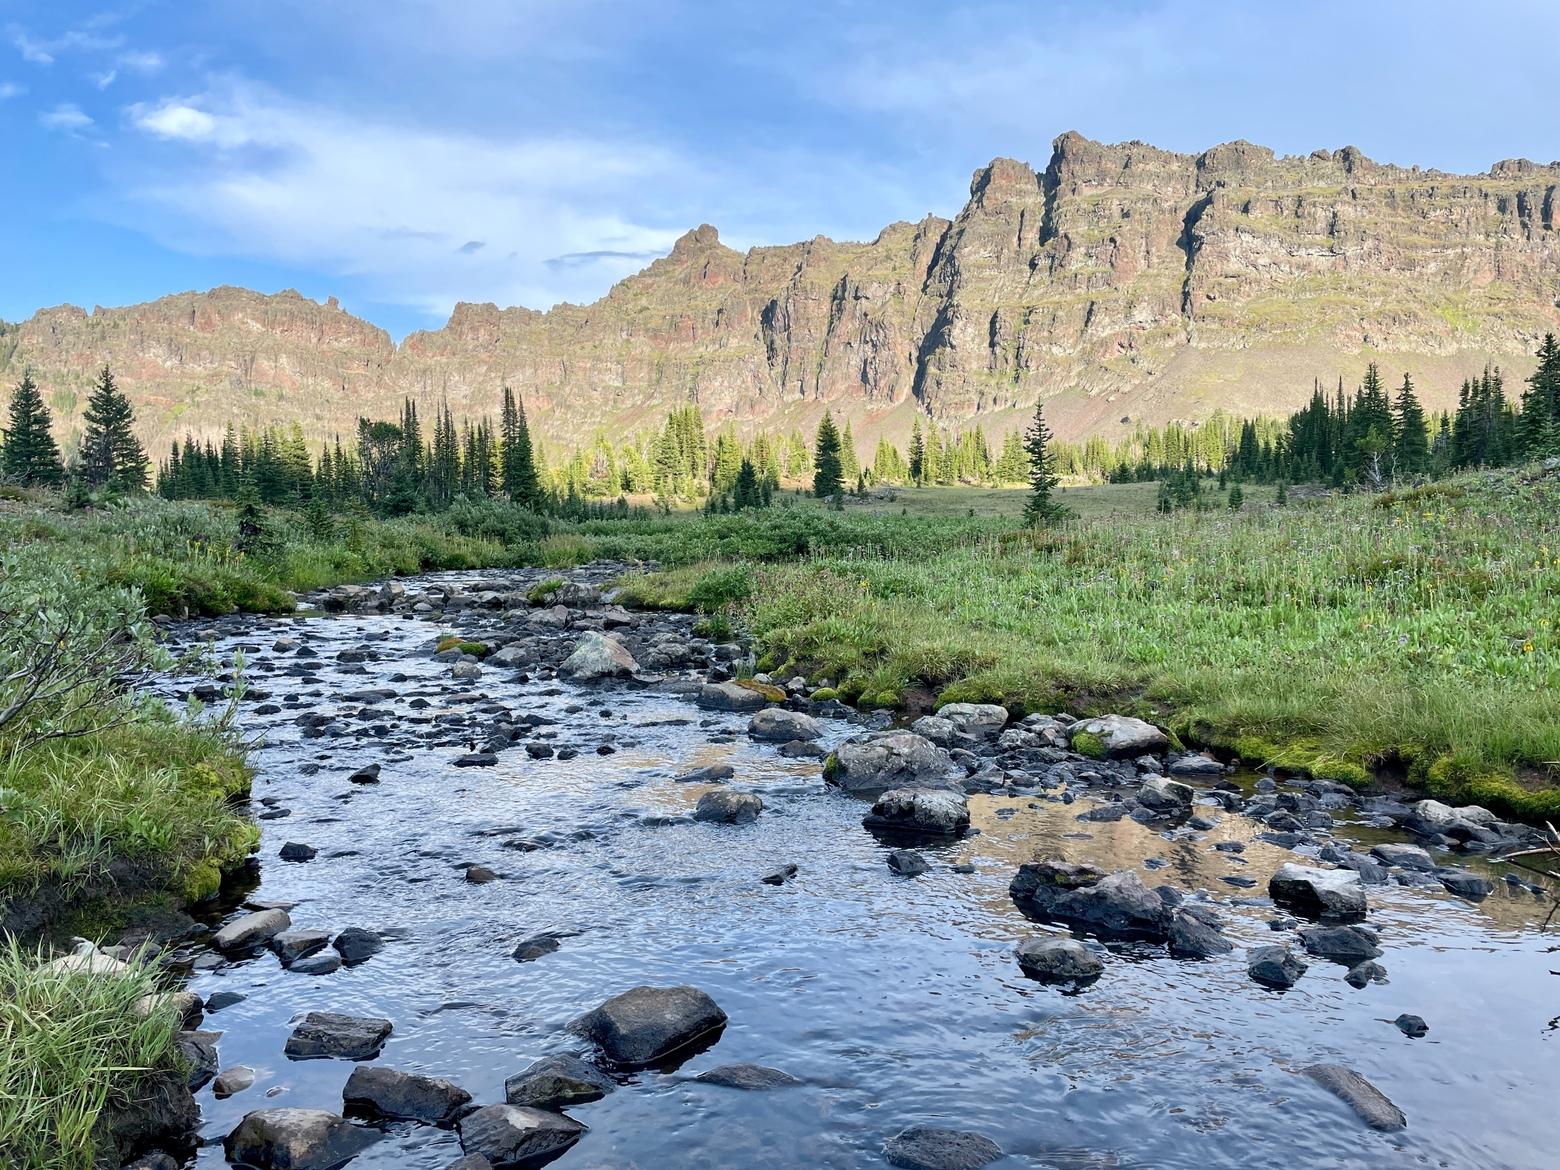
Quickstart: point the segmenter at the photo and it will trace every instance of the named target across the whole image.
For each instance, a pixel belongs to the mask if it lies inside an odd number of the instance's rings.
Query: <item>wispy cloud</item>
[[[93,126],[95,121],[74,103],[62,103],[39,115],[40,124],[50,130],[68,133],[78,133]]]
[[[8,82],[0,82],[0,100],[7,100],[24,94],[26,91],[25,87],[17,83],[6,81]]]

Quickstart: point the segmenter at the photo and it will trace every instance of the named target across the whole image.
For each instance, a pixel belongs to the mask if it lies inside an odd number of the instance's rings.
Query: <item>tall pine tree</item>
[[[118,389],[109,367],[105,365],[92,391],[84,417],[85,427],[80,449],[80,465],[82,478],[88,486],[116,491],[138,491],[145,488],[149,459],[133,432],[133,410],[125,395]]]
[[[17,387],[10,403],[8,425],[3,434],[3,446],[0,450],[0,475],[12,482],[28,487],[54,487],[64,481],[64,471],[58,448],[52,436],[50,414],[29,372],[26,372]]]
[[[843,490],[840,435],[830,412],[826,412],[819,425],[815,442],[813,488],[815,496],[822,498],[832,497]]]
[[[1042,403],[1037,399],[1033,421],[1026,433],[1024,447],[1029,460],[1030,495],[1025,507],[1025,519],[1031,526],[1039,526],[1051,523],[1063,516],[1063,510],[1051,497],[1059,481],[1049,447],[1052,436],[1044,420]]]
[[[500,430],[500,488],[512,502],[534,510],[541,510],[543,499],[523,402],[506,385],[503,390]]]
[[[1402,387],[1394,405],[1394,435],[1392,465],[1394,479],[1418,478],[1428,472],[1430,460],[1429,437],[1424,411],[1416,395],[1409,375],[1405,373]]]

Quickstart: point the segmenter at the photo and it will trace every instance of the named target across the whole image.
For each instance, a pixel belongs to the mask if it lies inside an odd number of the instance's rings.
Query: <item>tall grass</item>
[[[171,1004],[160,998],[145,1002],[157,989],[151,969],[135,968],[125,975],[106,976],[52,971],[36,956],[9,939],[0,949],[0,1147],[7,1170],[89,1170],[98,1151],[95,1136],[103,1110],[131,1102],[148,1075],[176,1068],[175,1036],[178,1025]]]

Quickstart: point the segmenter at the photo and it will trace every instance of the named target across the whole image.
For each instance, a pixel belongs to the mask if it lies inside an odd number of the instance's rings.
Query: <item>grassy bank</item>
[[[1560,563],[1560,478],[1529,471],[1482,475],[1382,497],[1352,496],[1304,506],[1097,520],[1037,534],[1012,530],[983,541],[892,556],[817,555],[788,564],[683,568],[633,583],[633,590],[651,604],[731,604],[756,636],[774,670],[801,667],[838,681],[842,695],[872,705],[896,705],[910,688],[928,687],[943,699],[992,700],[1027,709],[1131,710],[1167,723],[1188,739],[1220,745],[1248,759],[1361,783],[1370,769],[1394,770],[1441,797],[1476,800],[1529,817],[1560,815]]]
[[[177,1022],[166,998],[148,1008],[143,1000],[157,989],[146,969],[115,977],[61,972],[45,966],[38,957],[13,944],[0,944],[0,1150],[4,1151],[4,1165],[15,1170],[89,1170],[98,1151],[112,1148],[104,1123],[105,1115],[124,1111],[152,1091],[151,1081],[179,1077],[175,1040]]]

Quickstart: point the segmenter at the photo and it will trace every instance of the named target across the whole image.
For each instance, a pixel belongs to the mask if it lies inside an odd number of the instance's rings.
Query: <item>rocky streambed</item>
[[[1549,1166],[1553,1142],[1546,1108],[1557,1080],[1556,938],[1541,929],[1553,898],[1526,870],[1489,860],[1533,838],[1480,810],[1363,799],[1336,786],[1238,774],[1203,756],[1174,752],[1158,729],[1127,719],[1008,718],[999,708],[953,706],[903,727],[808,697],[825,679],[741,680],[746,650],[699,637],[690,616],[626,612],[606,594],[614,567],[600,565],[533,597],[544,573],[456,574],[326,593],[295,619],[235,618],[170,627],[169,638],[243,665],[242,728],[262,738],[253,800],[264,832],[257,866],[165,960],[189,967],[190,1050],[201,1117],[197,1149],[141,1165],[428,1168],[558,1164],[583,1168],[960,1167]],[[214,696],[222,682],[172,680],[170,691]]]

